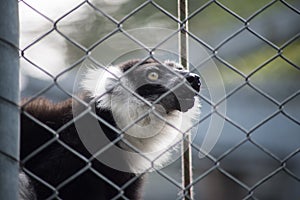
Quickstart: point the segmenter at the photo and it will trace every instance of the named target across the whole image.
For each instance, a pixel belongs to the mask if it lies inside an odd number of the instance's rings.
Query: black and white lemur
[[[200,90],[200,77],[185,70],[177,63],[169,61],[161,62],[150,59],[145,61],[137,60],[132,60],[116,66],[111,66],[106,69],[89,69],[86,73],[81,85],[84,91],[81,96],[82,102],[70,99],[56,104],[44,98],[38,98],[32,101],[23,102],[21,118],[21,161],[25,159],[20,174],[20,198],[26,200],[54,198],[72,200],[133,199],[141,199],[144,173],[158,168],[168,162],[172,151],[182,138],[182,134],[192,127],[192,119],[199,114],[199,103],[197,94]],[[95,152],[91,153],[81,139],[80,134],[97,134],[93,127],[88,124],[79,131],[75,124],[81,120],[96,120],[98,125],[114,147],[125,153],[120,157],[113,155],[106,156],[118,159],[113,167],[96,158]],[[99,149],[101,155],[105,155],[110,146],[106,145],[104,149]],[[131,158],[132,153],[143,154],[140,158]],[[96,143],[101,142],[94,139]]]

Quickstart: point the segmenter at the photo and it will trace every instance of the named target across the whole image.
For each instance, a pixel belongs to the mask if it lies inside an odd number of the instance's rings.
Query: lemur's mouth
[[[164,85],[154,84],[146,84],[142,86],[138,88],[137,88],[135,92],[149,101],[152,102],[156,101],[159,97],[168,92],[168,89],[163,86]]]
[[[180,112],[185,112],[192,108],[194,105],[195,97],[197,93],[200,89],[200,87],[195,89],[194,87],[190,88],[187,84],[184,84],[173,91],[171,91],[163,86],[162,85],[150,84],[145,84],[137,89],[136,92],[141,96],[151,103],[160,104],[169,112],[175,110],[182,111]]]

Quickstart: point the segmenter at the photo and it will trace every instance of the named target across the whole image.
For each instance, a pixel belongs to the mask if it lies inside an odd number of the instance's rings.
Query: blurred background
[[[202,98],[202,115],[193,144],[201,146],[213,114],[226,120],[218,141],[207,157],[199,158],[199,150],[193,147],[193,165],[195,200],[243,199],[283,200],[300,198],[300,25],[300,2],[296,0],[277,1],[265,0],[245,0],[241,1],[225,0],[213,1],[189,0],[189,27],[191,43],[197,43],[208,53],[204,55],[191,47],[190,58],[210,59],[214,62],[222,78],[227,97],[219,102],[211,102],[210,93],[204,82],[201,94]],[[130,39],[125,37],[112,43],[104,44],[118,32],[118,24],[121,24],[124,31],[148,27],[165,28],[177,31],[178,25],[174,19],[177,15],[177,0],[164,1],[122,0],[96,0],[85,2],[81,0],[48,1],[28,0],[20,0],[19,5],[20,22],[21,76],[21,97],[45,96],[55,101],[66,99],[73,90],[73,85],[77,70],[82,63],[87,52],[97,51],[97,61],[105,66],[115,59],[110,55],[116,55]],[[181,161],[179,160],[159,172],[150,173],[145,190],[145,199],[176,199],[180,197],[181,171]],[[227,111],[225,116],[218,115],[213,105],[227,104]],[[194,64],[195,69],[202,68],[202,62]],[[215,80],[213,74],[205,80]]]

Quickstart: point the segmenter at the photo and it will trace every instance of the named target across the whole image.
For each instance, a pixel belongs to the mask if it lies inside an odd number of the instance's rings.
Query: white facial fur
[[[121,77],[123,73],[122,72],[119,67],[110,66],[106,69],[98,67],[100,68],[92,67],[94,68],[89,68],[85,75],[85,79],[82,81],[81,85],[84,90],[89,92],[92,98],[99,97],[98,103],[96,107],[106,109],[111,109],[111,98],[110,100],[111,94],[108,93],[115,88],[118,83],[119,78]]]
[[[198,118],[200,114],[199,101],[196,96],[194,107],[183,113],[176,110],[168,113],[159,105],[154,105],[150,106],[131,92],[134,88],[126,76],[122,77],[122,72],[120,68],[115,66],[111,66],[106,69],[98,68],[89,69],[86,74],[82,86],[84,90],[89,92],[92,97],[99,98],[97,102],[97,108],[102,109],[108,109],[112,111],[114,119],[119,128],[125,131],[124,138],[147,158],[139,157],[139,161],[134,157],[128,156],[128,162],[133,172],[138,173],[143,172],[147,169],[151,168],[151,163],[149,160],[153,162],[155,168],[159,168],[169,161],[171,153],[180,142],[182,138],[182,134],[188,132],[193,125],[193,121]],[[170,61],[166,61],[165,64],[175,66],[176,69],[183,67],[177,63]],[[126,143],[119,143],[125,149],[131,149]],[[144,117],[143,115],[148,112],[150,113]]]

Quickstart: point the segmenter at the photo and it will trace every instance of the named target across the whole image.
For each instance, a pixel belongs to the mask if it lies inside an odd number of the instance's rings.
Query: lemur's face
[[[166,111],[178,110],[184,112],[193,107],[194,103],[194,97],[200,90],[200,79],[198,75],[189,72],[185,70],[179,65],[175,63],[170,62],[160,63],[152,61],[133,66],[129,69],[125,70],[124,78],[130,80],[135,92],[149,102],[162,105]]]
[[[151,60],[149,60],[142,62],[139,60],[132,60],[117,66],[109,67],[107,71],[102,69],[99,71],[97,70],[88,72],[87,79],[83,84],[86,89],[91,92],[93,97],[99,97],[98,103],[98,107],[111,109],[111,105],[119,104],[130,102],[130,105],[148,102],[151,104],[160,105],[168,112],[176,110],[183,112],[187,111],[194,106],[195,96],[200,90],[200,85],[201,85],[199,76],[184,70],[182,66],[177,63],[167,61],[162,63]]]
[[[122,131],[124,138],[118,143],[121,147],[131,153],[133,152],[132,145],[145,154],[152,162],[137,155],[135,156],[130,154],[131,167],[133,171],[142,172],[154,166],[159,168],[169,161],[169,150],[175,149],[182,139],[182,134],[189,132],[193,125],[193,120],[198,118],[200,111],[199,99],[197,97],[200,90],[200,80],[199,76],[184,70],[182,66],[177,63],[168,61],[162,63],[151,60],[144,61],[138,60],[132,60],[116,66],[102,67],[88,70],[82,83],[85,91],[89,92],[96,106],[95,112],[100,116],[102,110],[109,111],[112,115],[113,121],[116,127]]]

